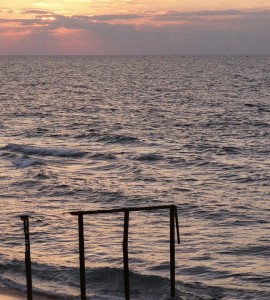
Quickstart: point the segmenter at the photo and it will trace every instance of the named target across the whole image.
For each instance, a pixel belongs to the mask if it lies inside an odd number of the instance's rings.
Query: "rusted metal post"
[[[32,300],[33,299],[32,290],[32,277],[31,262],[30,243],[29,223],[29,216],[27,215],[23,215],[19,217],[21,218],[21,219],[24,223],[25,244],[25,261],[26,273],[27,293],[27,298],[28,300]]]
[[[172,205],[170,208],[170,271],[171,289],[171,297],[175,297],[175,223],[175,206]]]
[[[78,214],[78,219],[79,237],[79,251],[80,269],[80,280],[81,296],[81,300],[86,300],[86,292],[85,273],[85,262],[84,243],[84,237],[83,218],[83,214]]]
[[[124,225],[123,244],[123,253],[124,271],[124,279],[125,295],[125,299],[128,300],[130,299],[129,282],[129,270],[128,251],[128,235],[129,217],[129,212],[130,211],[126,210],[124,212]]]

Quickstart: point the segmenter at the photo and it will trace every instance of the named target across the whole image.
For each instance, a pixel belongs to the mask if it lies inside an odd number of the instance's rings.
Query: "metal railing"
[[[74,211],[69,213],[78,217],[79,252],[80,274],[80,286],[81,300],[86,300],[86,286],[85,263],[84,225],[84,215],[108,214],[113,213],[124,213],[124,225],[122,249],[123,253],[124,277],[125,300],[130,300],[130,291],[129,268],[128,247],[129,225],[129,218],[130,212],[139,211],[149,211],[165,209],[169,209],[170,223],[170,271],[171,293],[171,297],[175,297],[175,229],[176,227],[177,239],[178,244],[180,244],[180,239],[177,208],[175,205],[161,205],[159,206],[135,207],[129,207],[106,210],[80,211]],[[29,218],[27,214],[20,216],[24,223],[25,243],[25,258],[26,272],[27,294],[27,300],[33,300],[32,291],[32,280],[30,248]]]

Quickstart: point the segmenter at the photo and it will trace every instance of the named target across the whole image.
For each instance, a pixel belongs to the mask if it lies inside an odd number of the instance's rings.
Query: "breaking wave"
[[[50,148],[33,146],[27,145],[11,144],[9,144],[1,148],[1,150],[7,150],[9,151],[21,153],[25,155],[34,155],[45,156],[66,157],[80,157],[84,155],[86,153],[79,150],[67,149]]]
[[[33,275],[33,289],[34,293],[55,299],[67,299],[74,300],[79,298],[80,291],[79,276],[79,269],[75,267],[63,267],[49,266],[45,264],[32,263]],[[124,283],[123,270],[118,268],[103,267],[101,268],[86,268],[86,276],[89,280],[86,283],[87,293],[90,299],[124,299]],[[130,295],[136,299],[147,299],[151,300],[158,299],[170,299],[170,279],[152,275],[146,275],[130,272]],[[221,288],[199,285],[201,284],[185,284],[177,280],[176,285],[176,299],[191,300],[222,299],[223,292]],[[0,279],[0,284],[15,290],[26,292],[24,280],[24,265],[22,261],[14,260],[7,265],[0,265],[1,276]],[[35,282],[43,281],[43,288],[35,288]],[[18,275],[20,279],[18,283]]]
[[[18,168],[25,168],[36,165],[44,165],[45,163],[41,161],[34,159],[32,159],[26,156],[24,156],[19,158],[18,158],[12,161],[13,165]]]

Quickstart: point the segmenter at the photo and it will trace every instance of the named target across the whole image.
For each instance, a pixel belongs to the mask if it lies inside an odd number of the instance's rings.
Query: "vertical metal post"
[[[21,219],[24,223],[25,244],[25,261],[26,273],[27,293],[27,298],[28,300],[32,300],[33,299],[32,290],[32,278],[31,263],[30,244],[29,222],[29,216],[25,215],[24,215],[20,217],[22,218]]]
[[[129,282],[129,271],[128,252],[128,235],[129,217],[129,211],[127,210],[125,210],[124,215],[124,226],[123,245],[123,253],[124,271],[124,277],[125,295],[125,299],[128,300],[130,299]]]
[[[177,241],[179,245],[180,243],[180,235],[179,228],[178,215],[177,208],[175,205],[175,220],[176,224],[177,236]]]
[[[175,206],[172,205],[170,208],[170,270],[171,288],[171,297],[175,297],[175,223]]]
[[[83,218],[83,214],[78,214],[78,218],[79,236],[79,251],[80,269],[80,280],[81,296],[81,300],[86,300],[86,292],[85,273],[85,262],[84,243],[84,237]]]

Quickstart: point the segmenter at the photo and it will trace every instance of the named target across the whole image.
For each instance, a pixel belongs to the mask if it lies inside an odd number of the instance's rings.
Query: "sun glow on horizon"
[[[57,19],[54,17],[43,17],[40,19],[45,20],[51,20],[52,21]]]

